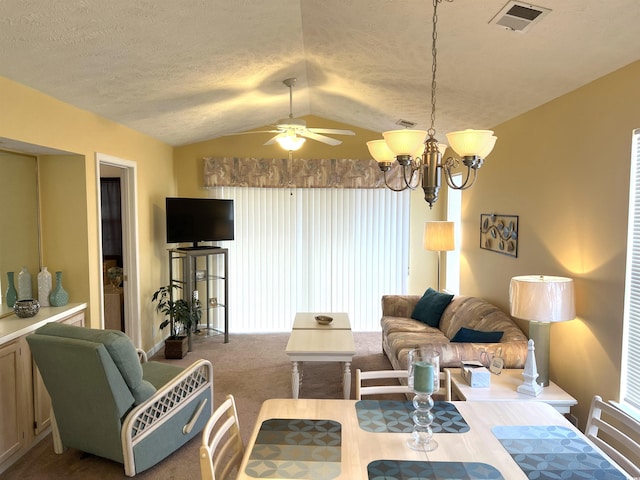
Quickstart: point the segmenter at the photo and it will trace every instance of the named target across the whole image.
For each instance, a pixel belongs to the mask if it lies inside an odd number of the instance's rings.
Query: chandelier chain
[[[435,128],[436,100],[436,83],[437,61],[437,49],[436,45],[437,39],[437,5],[442,0],[433,0],[433,17],[432,40],[432,74],[431,97],[431,124],[428,133],[431,138],[434,138],[436,133]]]
[[[434,138],[436,132],[435,128],[436,106],[436,90],[437,84],[436,80],[437,66],[437,23],[438,19],[437,14],[437,5],[444,0],[433,0],[432,38],[432,74],[431,97],[431,125],[427,132],[430,138]],[[445,0],[448,2],[452,2],[455,0]]]

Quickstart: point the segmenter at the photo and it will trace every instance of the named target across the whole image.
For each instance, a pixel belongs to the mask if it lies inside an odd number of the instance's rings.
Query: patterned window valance
[[[340,159],[275,159],[224,157],[204,157],[204,188],[223,186],[274,188],[385,188],[384,178],[375,160]],[[390,172],[390,180],[398,174],[393,168]]]

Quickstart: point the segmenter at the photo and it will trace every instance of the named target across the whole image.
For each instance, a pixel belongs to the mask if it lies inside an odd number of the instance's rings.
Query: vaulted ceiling
[[[394,129],[399,118],[417,123],[416,128],[428,129],[430,119],[432,1],[422,0],[174,0],[165,3],[153,0],[2,0],[0,7],[0,74],[68,103],[113,120],[175,146],[179,146],[271,124],[289,114],[289,91],[282,81],[292,76],[298,79],[292,94],[294,116],[312,115],[376,131]],[[552,11],[523,34],[489,23],[504,6],[507,0],[456,0],[438,5],[437,132],[444,141],[444,132],[466,128],[490,128],[640,58],[640,3],[636,0],[538,0]]]

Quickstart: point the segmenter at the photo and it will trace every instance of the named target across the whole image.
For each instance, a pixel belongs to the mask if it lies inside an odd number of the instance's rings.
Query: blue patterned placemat
[[[577,479],[626,479],[625,475],[621,473],[602,455],[576,433],[567,427],[555,426],[496,426],[491,429],[495,437],[499,440],[528,478],[545,479],[559,479],[568,480]]]
[[[263,422],[253,447],[244,472],[255,478],[276,478],[326,480],[336,478],[341,472],[341,423],[330,420],[270,419]]]
[[[368,476],[369,480],[409,480],[428,479],[441,480],[460,479],[477,480],[486,479],[505,480],[499,471],[490,465],[476,462],[439,462],[417,461],[379,460],[370,463],[367,467]]]
[[[359,425],[363,430],[373,432],[410,433],[413,429],[414,424],[410,416],[414,409],[412,402],[408,401],[380,400],[361,400],[356,403],[356,409]],[[461,433],[469,431],[470,427],[456,408],[452,403],[441,401],[436,401],[431,412],[434,416],[434,420],[431,426],[434,433]]]

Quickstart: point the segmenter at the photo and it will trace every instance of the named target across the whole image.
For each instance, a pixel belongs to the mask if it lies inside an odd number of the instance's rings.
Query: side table
[[[462,376],[459,368],[448,368],[451,375],[452,395],[452,400],[475,401],[505,401],[522,400],[541,401],[549,404],[561,413],[566,414],[570,413],[570,407],[577,404],[577,400],[571,396],[556,384],[550,381],[549,386],[544,388],[541,394],[535,397],[517,392],[517,388],[522,382],[523,369],[503,369],[500,375],[491,375],[491,382],[489,387],[481,388],[471,388]]]

